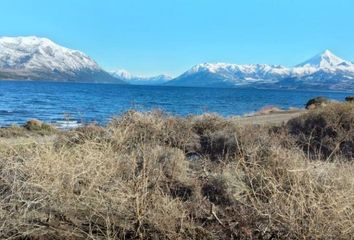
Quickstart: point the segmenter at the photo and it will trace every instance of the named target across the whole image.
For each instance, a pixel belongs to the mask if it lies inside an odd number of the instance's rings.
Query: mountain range
[[[338,57],[328,50],[327,50],[307,61],[291,68],[279,65],[255,64],[242,65],[222,63],[217,63],[213,64],[209,63],[200,64],[195,66],[180,76],[166,83],[166,85],[172,86],[215,87],[246,87],[269,88],[304,89],[348,90],[354,90],[354,64]]]
[[[0,79],[21,80],[41,80],[54,81],[77,82],[85,82],[114,83],[121,84],[125,82],[112,76],[112,75],[105,71],[93,60],[82,52],[66,48],[58,45],[46,38],[42,38],[32,36],[28,37],[0,37]]]
[[[255,64],[205,63],[196,65],[178,77],[174,78],[164,75],[149,77],[135,76],[124,70],[108,72],[99,66],[95,61],[85,54],[79,51],[66,48],[55,43],[49,39],[32,36],[28,37],[0,37],[0,79],[7,80],[43,80],[52,81],[75,82],[111,83],[122,84],[155,85],[193,87],[244,87],[286,89],[310,89],[354,91],[354,63],[341,58],[327,50],[300,64],[293,67],[286,67],[281,65]]]
[[[171,76],[165,75],[151,76],[153,77],[137,76],[132,74],[125,70],[121,69],[113,71],[109,72],[115,77],[121,79],[126,82],[130,84],[137,85],[162,85],[167,82],[173,79]]]

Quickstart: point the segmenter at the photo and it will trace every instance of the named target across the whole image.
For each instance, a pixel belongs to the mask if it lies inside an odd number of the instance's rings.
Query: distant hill
[[[120,69],[120,70],[113,71],[111,72],[112,76],[116,77],[120,79],[124,80],[124,81],[134,85],[161,85],[171,80],[173,78],[167,75],[161,75],[149,77],[137,76],[133,75],[127,71],[125,70]]]
[[[113,83],[124,84],[125,82],[113,76],[105,71],[93,60],[82,52],[66,48],[56,44],[48,39],[31,36],[29,37],[0,37],[0,79],[5,80],[45,80],[52,81],[75,82]]]
[[[172,86],[214,87],[247,87],[270,88],[303,89],[342,90],[354,90],[354,64],[336,56],[328,50],[320,54],[303,63],[291,68],[286,67],[279,65],[255,64],[243,65],[220,63],[213,64],[209,63],[200,64],[195,66],[180,76],[166,83],[165,85]]]

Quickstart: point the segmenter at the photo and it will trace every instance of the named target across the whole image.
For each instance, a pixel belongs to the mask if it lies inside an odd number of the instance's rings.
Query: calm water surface
[[[21,124],[29,119],[34,118],[57,124],[74,124],[93,121],[104,124],[113,116],[118,115],[130,109],[146,111],[158,108],[172,114],[184,116],[190,114],[200,114],[206,112],[214,112],[224,116],[239,115],[254,112],[265,106],[271,105],[283,108],[296,107],[303,107],[307,100],[316,96],[325,96],[332,99],[341,100],[353,93],[304,91],[294,90],[270,90],[248,89],[227,89],[170,87],[119,85],[40,82],[8,81],[0,81],[0,126],[5,126],[13,124]]]

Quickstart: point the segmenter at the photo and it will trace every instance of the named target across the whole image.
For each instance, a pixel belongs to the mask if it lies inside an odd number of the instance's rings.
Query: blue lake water
[[[0,81],[0,126],[5,126],[13,124],[21,124],[30,119],[34,118],[53,123],[61,123],[68,120],[73,123],[79,123],[96,122],[104,124],[113,116],[118,115],[130,109],[145,111],[156,109],[161,109],[171,114],[184,116],[191,114],[200,114],[206,112],[213,112],[224,116],[239,115],[254,112],[265,106],[271,105],[283,108],[296,107],[302,107],[311,98],[318,96],[325,96],[332,99],[341,100],[353,93],[333,92],[325,92],[290,90],[231,89],[197,88],[144,86],[101,84],[63,83],[24,81]]]

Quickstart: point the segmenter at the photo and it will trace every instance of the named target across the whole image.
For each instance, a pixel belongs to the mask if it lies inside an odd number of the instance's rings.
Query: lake
[[[94,122],[105,124],[112,117],[120,114],[130,109],[134,109],[142,111],[148,111],[154,109],[161,109],[171,114],[183,116],[208,112],[218,113],[223,116],[242,115],[256,111],[265,106],[276,106],[281,108],[302,107],[311,98],[318,96],[324,96],[332,99],[341,100],[353,93],[288,90],[234,89],[195,88],[173,87],[96,84],[74,83],[40,82],[31,81],[0,81],[0,126],[7,126],[13,124],[22,124],[28,120],[35,118],[47,122],[70,127],[81,123]]]

